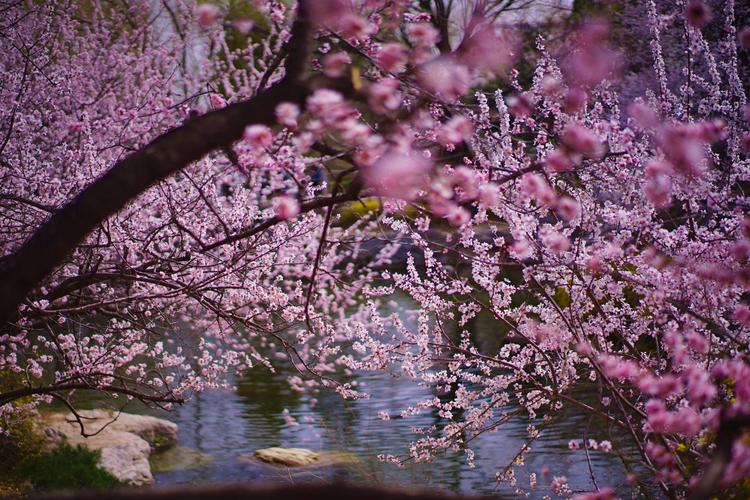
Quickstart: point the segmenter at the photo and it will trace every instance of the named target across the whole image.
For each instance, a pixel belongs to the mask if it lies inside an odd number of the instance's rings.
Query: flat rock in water
[[[246,461],[252,461],[256,459],[269,464],[290,467],[300,467],[311,466],[320,467],[342,465],[350,465],[358,462],[357,457],[353,454],[346,452],[325,451],[317,452],[302,448],[292,448],[273,447],[257,450],[251,455],[240,456],[240,459]]]
[[[64,412],[41,414],[39,425],[48,437],[52,446],[56,446],[63,439],[74,446],[81,445],[92,450],[99,450],[101,454],[99,465],[124,483],[135,485],[152,484],[154,481],[149,462],[149,456],[153,450],[167,448],[177,443],[177,424],[154,417],[115,412],[107,410],[85,410],[80,412],[87,434],[96,434],[86,437],[81,435],[80,427],[73,414]]]
[[[305,466],[310,465],[318,461],[320,457],[319,454],[308,449],[300,448],[291,448],[272,447],[254,451],[254,456],[258,459],[266,463],[291,467]]]

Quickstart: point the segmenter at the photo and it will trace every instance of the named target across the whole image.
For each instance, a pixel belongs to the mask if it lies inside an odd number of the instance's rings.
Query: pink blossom
[[[212,93],[209,97],[209,98],[212,108],[217,109],[219,109],[225,107],[227,103],[225,99],[221,95],[216,93]]]
[[[647,415],[647,422],[652,431],[659,433],[663,433],[667,432],[667,428],[671,421],[671,417],[663,402],[655,399],[651,399],[646,404],[645,408]]]
[[[493,183],[488,183],[480,185],[479,189],[479,206],[486,209],[489,208],[494,208],[500,204],[500,191],[498,186]]]
[[[563,495],[571,492],[571,489],[567,482],[567,477],[563,476],[554,476],[550,483],[550,487],[555,494],[559,495]]]
[[[571,244],[569,239],[563,234],[557,231],[550,231],[542,236],[542,241],[553,253],[558,254],[562,253],[570,249]]]
[[[259,124],[251,125],[245,128],[243,135],[243,139],[252,147],[256,149],[260,149],[270,147],[273,143],[273,133],[269,127]]]
[[[209,3],[205,3],[197,6],[195,10],[196,21],[200,27],[207,28],[213,25],[218,20],[220,12],[217,6]]]
[[[746,26],[739,30],[738,36],[738,40],[741,48],[746,49],[750,49],[750,26]]]
[[[655,126],[658,122],[658,115],[647,105],[639,100],[640,101],[635,101],[628,106],[628,113],[638,127],[645,129],[649,129]]]
[[[299,204],[295,198],[288,196],[278,196],[273,199],[273,210],[275,215],[278,219],[285,220],[291,219],[297,216],[300,212],[300,208]]]
[[[750,307],[744,304],[741,304],[736,307],[733,313],[733,317],[735,321],[745,327],[750,327]]]
[[[532,257],[534,254],[534,250],[531,244],[527,240],[523,239],[517,239],[510,245],[509,250],[510,255],[519,260],[525,260]]]
[[[750,153],[750,132],[743,134],[741,140],[741,146],[745,153]]]
[[[702,174],[705,168],[703,162],[705,155],[702,142],[703,140],[703,127],[692,125],[682,126],[670,126],[663,129],[658,137],[659,143],[666,156],[667,159],[677,172],[690,176],[698,176]]]
[[[717,394],[717,390],[711,381],[709,373],[705,370],[696,364],[690,364],[683,372],[682,377],[686,387],[687,396],[693,405],[700,406],[708,405]]]
[[[653,177],[669,175],[672,171],[671,167],[668,163],[656,160],[652,160],[647,163],[644,168],[644,171],[647,177]]]
[[[448,221],[452,226],[457,227],[462,226],[467,223],[471,220],[471,214],[465,208],[460,206],[456,206],[448,213],[446,217]]]
[[[568,447],[569,449],[574,451],[580,449],[580,442],[577,440],[570,440],[568,443]]]
[[[434,190],[428,194],[428,199],[431,213],[438,217],[447,217],[456,206],[454,202],[441,195]]]
[[[589,357],[594,353],[593,349],[590,343],[585,341],[577,342],[575,349],[577,353],[583,355],[581,356]]]
[[[674,413],[670,414],[667,425],[667,432],[677,433],[682,434],[688,437],[692,437],[698,434],[701,428],[701,420],[700,416],[696,411],[689,407],[681,407]]]
[[[510,113],[514,116],[520,118],[531,115],[534,110],[533,102],[527,93],[522,93],[515,96],[509,97],[508,101]]]
[[[646,403],[644,408],[648,415],[653,415],[662,413],[666,412],[666,407],[663,401],[659,399],[649,399]]]
[[[580,112],[586,104],[588,96],[585,90],[578,86],[574,86],[569,89],[565,95],[563,103],[563,109],[566,113],[573,114]]]
[[[244,36],[246,36],[252,30],[254,26],[254,21],[247,19],[237,19],[232,22],[232,27],[239,33]]]
[[[310,112],[315,115],[321,115],[332,109],[338,107],[343,102],[343,98],[339,92],[327,89],[317,89],[307,100],[307,106]]]
[[[354,155],[355,161],[359,166],[367,166],[371,165],[384,153],[386,146],[381,136],[371,135],[357,150]]]
[[[700,130],[699,136],[706,142],[714,143],[726,138],[726,127],[727,125],[725,121],[720,119],[706,121],[699,124]]]
[[[377,61],[379,65],[384,71],[397,74],[402,72],[405,70],[408,57],[407,48],[401,44],[397,43],[387,43],[382,46],[377,56]]]
[[[686,22],[693,27],[698,29],[702,28],[710,22],[712,18],[712,14],[709,8],[703,0],[689,0],[685,8],[684,15]]]
[[[578,202],[572,198],[565,196],[558,199],[557,206],[558,213],[566,220],[570,221],[576,219],[580,216],[580,206]]]
[[[314,21],[319,24],[334,24],[339,20],[341,15],[349,11],[351,7],[351,4],[349,0],[316,0],[309,3],[309,8],[311,12],[311,16]]]
[[[620,380],[620,381],[633,379],[638,373],[638,365],[634,362],[610,355],[603,355],[598,359],[601,364],[603,373],[609,378]]]
[[[441,98],[449,102],[453,102],[466,93],[471,83],[471,78],[468,70],[465,65],[460,64],[448,57],[439,57],[419,68],[418,75],[419,82],[429,91]]]
[[[398,91],[399,83],[395,78],[387,78],[370,85],[368,101],[374,112],[381,114],[386,114],[397,109],[401,102],[401,96]]]
[[[555,193],[546,181],[541,175],[533,173],[526,173],[521,179],[520,188],[522,192],[531,197],[535,198],[543,205],[550,205],[554,204],[556,197]]]
[[[372,188],[374,192],[380,196],[392,197],[407,200],[411,200],[415,198],[418,192],[424,185],[426,181],[426,175],[432,164],[424,157],[416,153],[409,155],[392,151],[387,153],[372,165],[365,170],[363,176],[366,184]]]
[[[570,157],[562,151],[556,149],[548,153],[544,160],[546,166],[553,172],[562,172],[570,170],[573,168],[574,164]]]
[[[671,204],[671,194],[672,182],[670,176],[658,174],[658,175],[647,176],[643,183],[643,190],[646,197],[656,208],[665,208]]]
[[[352,119],[343,121],[338,127],[342,138],[347,144],[360,145],[365,144],[372,135],[373,132],[367,124]]]
[[[585,156],[592,157],[600,156],[603,152],[603,146],[599,137],[588,129],[576,123],[571,123],[565,127],[561,135],[561,139],[564,144],[574,151]]]
[[[360,41],[363,40],[373,33],[374,29],[363,17],[352,13],[346,13],[338,22],[338,26],[343,36],[348,39],[356,41]]]
[[[740,231],[742,235],[746,238],[750,238],[750,216],[745,216],[741,222],[740,227]]]
[[[323,59],[322,65],[324,74],[332,78],[342,77],[345,73],[345,69],[347,65],[351,64],[351,58],[347,53],[343,52],[328,53]]]
[[[284,420],[286,425],[291,426],[298,426],[299,424],[295,418],[291,416],[289,410],[285,408],[282,412],[282,417]]]
[[[495,24],[480,20],[473,33],[462,44],[458,51],[462,62],[471,68],[489,72],[496,75],[500,75],[506,72],[512,63],[514,58],[516,41],[509,31],[500,32]]]
[[[708,354],[710,346],[708,339],[703,335],[695,331],[693,331],[686,334],[687,343],[690,348],[694,351],[700,354]]]
[[[750,142],[750,108],[742,109],[745,28],[734,38],[731,2],[721,7],[725,19],[705,36],[689,25],[670,2],[645,2],[635,30],[620,24],[612,40],[621,44],[637,33],[650,66],[636,65],[621,85],[598,84],[618,74],[619,64],[607,23],[586,19],[574,33],[553,26],[522,51],[499,19],[469,18],[457,10],[450,20],[452,51],[438,51],[429,3],[401,0],[313,0],[305,2],[316,25],[307,41],[308,64],[328,75],[348,76],[348,54],[356,53],[363,80],[344,93],[320,88],[322,74],[294,84],[279,66],[258,95],[257,83],[296,33],[294,2],[250,0],[265,29],[244,41],[248,29],[228,19],[232,31],[223,33],[224,6],[202,22],[194,2],[173,1],[177,18],[195,12],[179,31],[153,29],[150,8],[108,9],[105,1],[92,0],[93,23],[66,9],[35,8],[44,2],[11,2],[0,42],[0,113],[14,125],[3,148],[0,254],[15,259],[39,230],[63,216],[77,194],[98,186],[109,170],[122,170],[130,153],[163,152],[180,172],[165,178],[98,223],[30,290],[12,304],[13,324],[0,325],[0,371],[18,375],[16,386],[48,386],[62,380],[99,390],[117,373],[134,381],[133,389],[167,399],[222,385],[228,376],[256,365],[288,364],[287,346],[316,377],[289,376],[291,389],[315,393],[329,386],[346,398],[367,397],[360,385],[373,372],[394,371],[426,391],[405,391],[400,415],[435,414],[440,421],[416,429],[408,456],[420,462],[465,444],[466,433],[502,425],[509,410],[529,418],[528,437],[539,437],[539,422],[574,407],[608,427],[614,417],[637,430],[621,453],[644,477],[688,494],[717,451],[697,436],[715,437],[727,420],[750,414],[750,366],[744,353],[750,333],[750,223],[744,186]],[[194,141],[198,161],[158,139],[201,129],[228,114],[246,122],[261,120],[231,152],[218,141]],[[739,436],[729,450],[720,488],[750,472],[750,447]],[[281,134],[266,116],[221,110],[199,117],[201,111],[226,107],[215,88],[230,100],[274,110]],[[479,313],[493,327],[512,330],[497,347],[483,345],[473,330]],[[529,57],[503,86],[489,74],[509,70],[514,51]],[[612,443],[586,438],[569,446],[610,453]],[[159,324],[183,324],[185,336],[163,331],[159,343],[149,331]],[[544,486],[571,497],[566,481],[545,472]],[[324,235],[331,200],[354,199],[350,211],[336,203]],[[582,393],[601,377],[607,382],[602,393]],[[19,269],[0,266],[0,286]],[[181,67],[188,49],[192,71],[169,71]],[[500,476],[515,487],[515,468]],[[303,119],[300,110],[306,88],[311,89]],[[458,328],[455,335],[442,336],[441,325]],[[7,422],[9,405],[0,408],[0,421]],[[583,498],[609,498],[606,489]],[[678,458],[689,457],[686,478]],[[101,280],[91,284],[86,278],[94,270]],[[392,304],[391,295],[410,297]],[[632,103],[623,119],[621,104]]]
[[[327,89],[318,89],[312,95],[308,97],[306,102],[308,111],[314,116],[322,118],[328,123],[334,123],[342,120],[351,117],[351,113],[341,94],[335,91]]]
[[[750,259],[750,240],[746,239],[742,239],[737,241],[732,245],[731,252],[735,260],[740,263],[744,263]]]
[[[288,102],[283,102],[276,106],[275,113],[276,119],[280,124],[292,129],[296,129],[298,125],[297,119],[298,120],[300,113],[300,109],[296,104]]]
[[[556,96],[561,92],[562,88],[562,84],[559,79],[555,77],[550,75],[546,75],[542,80],[540,85],[543,95],[548,98],[552,98]]]
[[[636,380],[636,384],[639,389],[646,394],[665,398],[677,393],[681,390],[681,385],[679,379],[673,375],[667,374],[659,376],[655,376],[648,372],[644,371],[639,374]]]
[[[453,185],[459,187],[462,191],[462,201],[474,199],[478,196],[478,184],[475,172],[471,169],[465,166],[461,166],[454,169],[450,179]]]
[[[606,37],[609,31],[609,24],[601,19],[589,19],[578,31],[574,47],[563,63],[563,69],[567,78],[577,87],[591,88],[606,78],[610,77],[620,66],[620,55],[606,44]]]
[[[438,135],[438,141],[443,145],[453,145],[469,139],[473,132],[473,125],[469,119],[462,115],[456,115],[440,128]]]
[[[406,33],[409,40],[415,45],[423,47],[430,47],[436,44],[439,39],[439,32],[429,23],[423,22],[408,25],[406,29]]]

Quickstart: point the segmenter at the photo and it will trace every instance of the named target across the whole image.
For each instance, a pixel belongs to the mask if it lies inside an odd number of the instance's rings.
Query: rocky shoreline
[[[169,448],[177,444],[177,425],[166,420],[154,417],[98,409],[80,411],[79,414],[84,424],[87,437],[82,435],[80,425],[73,414],[64,412],[48,413],[40,415],[39,426],[48,440],[49,448],[55,447],[64,440],[74,446],[78,445],[100,452],[100,467],[110,473],[123,483],[139,486],[153,484],[154,480],[148,457],[154,452]]]
[[[73,414],[68,412],[40,413],[36,424],[46,438],[46,448],[52,449],[65,442],[73,446],[81,446],[100,453],[98,466],[111,474],[122,483],[134,486],[150,485],[154,483],[153,471],[150,459],[155,452],[159,452],[154,467],[159,470],[159,458],[173,455],[184,458],[185,450],[177,446],[178,426],[170,421],[155,417],[98,409],[78,411],[80,418],[84,425],[86,436],[82,435],[79,422]],[[359,462],[355,455],[343,452],[317,451],[301,448],[263,448],[237,458],[241,461],[293,468],[310,468],[351,465]],[[207,458],[193,452],[189,457],[194,463],[203,463]],[[170,450],[165,455],[164,450]]]

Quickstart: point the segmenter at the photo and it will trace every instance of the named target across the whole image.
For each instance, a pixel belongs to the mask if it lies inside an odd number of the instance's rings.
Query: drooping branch
[[[175,396],[168,394],[150,394],[130,389],[112,385],[94,386],[84,383],[72,382],[58,385],[34,387],[28,387],[7,392],[0,394],[0,406],[24,397],[39,395],[52,395],[57,392],[76,390],[99,390],[131,396],[145,402],[174,403],[180,404],[184,402],[184,398]]]
[[[0,260],[0,326],[10,321],[29,292],[54,270],[97,225],[122,209],[125,205],[154,184],[166,178],[215,150],[226,147],[239,138],[247,125],[256,123],[272,125],[275,121],[274,111],[277,105],[285,101],[303,105],[308,90],[304,80],[307,67],[311,27],[307,7],[307,1],[301,0],[298,7],[298,13],[287,48],[286,72],[282,80],[250,99],[195,118],[157,138],[147,145],[119,162],[51,216],[18,250]]]

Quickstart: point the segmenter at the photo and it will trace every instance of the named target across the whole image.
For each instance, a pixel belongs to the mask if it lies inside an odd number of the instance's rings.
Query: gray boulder
[[[82,435],[79,424],[71,413],[50,413],[42,415],[40,425],[53,447],[64,439],[73,446],[81,445],[89,449],[101,451],[100,467],[109,472],[123,482],[132,485],[146,485],[154,482],[149,463],[149,457],[153,451],[167,448],[177,443],[177,424],[155,417],[114,412],[106,410],[79,411],[88,437]]]

